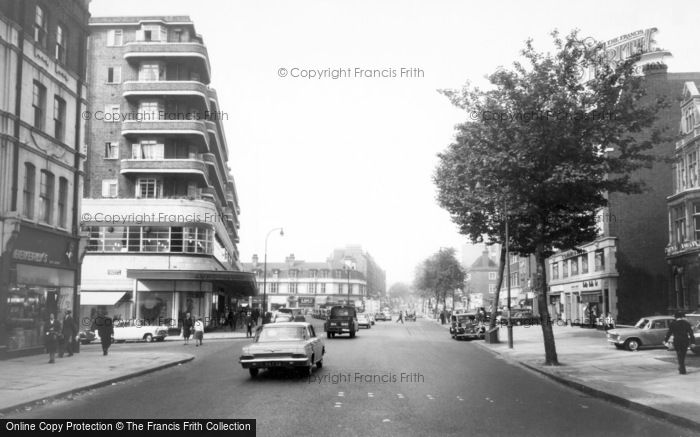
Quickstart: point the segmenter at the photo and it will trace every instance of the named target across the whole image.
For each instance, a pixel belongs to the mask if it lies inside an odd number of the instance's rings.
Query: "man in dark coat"
[[[59,358],[63,358],[64,352],[68,352],[68,356],[72,356],[74,348],[76,337],[78,333],[77,327],[73,318],[71,310],[67,310],[63,321],[62,328],[63,340],[59,344]]]
[[[672,322],[666,335],[665,342],[667,342],[672,335],[673,337],[673,344],[678,358],[679,374],[686,374],[685,359],[689,345],[695,343],[695,339],[692,327],[688,321],[684,318],[685,314],[681,312],[676,312],[675,316],[676,320]]]
[[[193,329],[194,325],[194,321],[192,318],[190,313],[189,312],[185,314],[187,315],[183,321],[183,326],[182,330],[184,341],[185,346],[189,343],[189,339],[192,334]]]
[[[104,356],[108,355],[108,350],[113,340],[114,331],[113,326],[113,322],[111,318],[107,316],[106,311],[102,311],[95,319],[92,326],[91,330],[97,330],[99,335]]]
[[[49,363],[55,363],[55,355],[59,340],[59,336],[61,332],[61,326],[59,321],[55,319],[54,313],[50,313],[49,319],[46,323],[45,328],[45,345],[46,349],[50,356]]]

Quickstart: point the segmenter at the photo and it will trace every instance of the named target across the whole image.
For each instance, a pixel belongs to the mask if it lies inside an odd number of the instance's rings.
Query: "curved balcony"
[[[196,159],[122,159],[121,164],[120,174],[189,174],[198,175],[202,178],[201,182],[206,185],[209,185],[208,171],[204,162]]]
[[[209,151],[209,137],[205,122],[197,120],[164,120],[152,121],[126,120],[122,122],[122,128],[121,135],[126,136],[155,135],[185,135],[197,138]]]
[[[136,41],[127,43],[126,42],[123,57],[128,61],[144,59],[175,58],[188,58],[198,60],[202,62],[207,76],[203,82],[209,83],[210,79],[210,66],[207,48],[201,43],[197,42],[182,42]]]
[[[190,96],[202,99],[205,109],[210,111],[209,98],[209,89],[204,83],[197,81],[127,81],[122,84],[122,94],[124,98],[143,96]]]

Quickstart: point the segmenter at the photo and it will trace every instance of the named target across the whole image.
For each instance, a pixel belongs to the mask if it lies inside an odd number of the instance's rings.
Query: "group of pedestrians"
[[[191,314],[188,312],[183,322],[182,334],[184,339],[184,345],[188,345],[191,335],[194,339],[196,348],[197,347],[203,344],[204,324],[201,317],[196,318],[196,320],[192,318]]]
[[[75,345],[78,340],[78,328],[72,316],[72,311],[66,310],[63,322],[58,321],[53,313],[49,314],[49,319],[46,323],[45,328],[44,341],[46,350],[49,355],[49,363],[55,363],[55,356],[58,351],[59,358],[63,358],[66,352],[69,357],[74,355]]]

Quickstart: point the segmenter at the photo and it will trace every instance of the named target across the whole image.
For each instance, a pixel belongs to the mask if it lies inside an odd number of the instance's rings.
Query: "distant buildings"
[[[246,299],[257,291],[253,274],[242,272],[237,248],[240,210],[234,180],[226,163],[230,157],[223,128],[221,106],[215,90],[209,86],[212,76],[207,50],[192,21],[187,16],[159,16],[155,17],[107,17],[90,19],[89,72],[90,82],[89,148],[83,206],[83,224],[90,238],[84,263],[80,317],[92,317],[100,306],[116,318],[135,318],[160,323],[169,319],[181,319],[186,312],[212,321],[235,305],[238,299]]]
[[[79,216],[85,154],[85,130],[81,115],[86,109],[86,49],[89,13],[87,0],[0,0],[0,359],[44,352],[44,324],[51,312],[60,319],[67,310],[77,311],[81,250]]]
[[[480,256],[470,265],[465,265],[466,276],[465,293],[467,300],[469,309],[484,307],[488,308],[493,300],[496,289],[498,277],[498,264],[489,257],[489,251],[486,247]]]
[[[326,262],[310,262],[299,260],[292,254],[282,262],[267,262],[267,275],[265,280],[265,265],[254,255],[251,263],[244,263],[244,269],[255,274],[260,290],[257,300],[262,302],[263,292],[266,297],[268,310],[275,310],[281,307],[316,309],[330,305],[343,304],[353,304],[360,307],[369,296],[368,292],[369,288],[368,283],[359,263],[355,259],[345,258],[338,260],[331,256]]]

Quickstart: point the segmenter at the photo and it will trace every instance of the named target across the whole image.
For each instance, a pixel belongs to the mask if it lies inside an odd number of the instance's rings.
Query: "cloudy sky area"
[[[555,1],[375,1],[260,1],[202,0],[196,1],[92,0],[91,15],[189,15],[208,48],[212,69],[212,86],[217,89],[221,109],[229,116],[224,124],[242,212],[239,251],[244,262],[256,253],[263,256],[265,236],[270,229],[283,226],[286,235],[269,237],[268,261],[280,260],[290,253],[309,261],[324,261],[334,247],[360,243],[386,269],[388,283],[412,280],[415,265],[441,247],[453,247],[460,251],[467,240],[458,234],[447,213],[436,205],[432,176],[438,153],[450,143],[454,125],[467,118],[435,90],[461,87],[466,80],[483,85],[485,75],[502,65],[510,65],[529,36],[541,50],[551,49],[550,31],[555,28],[565,33],[578,27],[581,36],[605,40],[641,29],[657,27],[656,45],[674,53],[667,61],[671,72],[700,71],[700,41],[696,36],[700,4],[697,0],[661,2],[644,0],[567,2]],[[310,79],[279,76],[279,69],[384,69],[421,68],[425,77]],[[472,248],[467,258],[475,258],[481,249]]]

